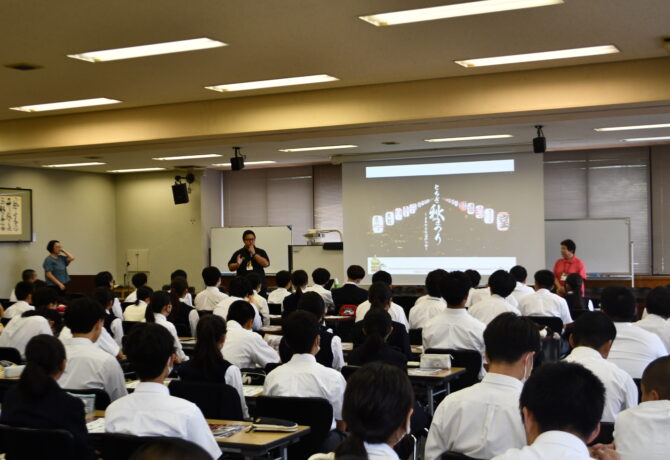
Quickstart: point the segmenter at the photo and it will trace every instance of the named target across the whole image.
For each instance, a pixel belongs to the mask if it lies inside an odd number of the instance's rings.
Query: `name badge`
[[[251,260],[249,261],[248,261],[246,269],[249,270],[253,270],[253,265]]]
[[[566,282],[567,277],[567,273],[563,273],[560,278],[560,280],[564,282],[565,280]]]

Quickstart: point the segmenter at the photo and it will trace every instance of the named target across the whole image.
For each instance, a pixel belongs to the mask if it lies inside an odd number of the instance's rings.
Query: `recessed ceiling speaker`
[[[240,154],[241,147],[233,147],[234,153],[234,157],[230,158],[231,168],[234,171],[238,171],[243,169],[244,167],[244,156]]]
[[[546,150],[546,139],[544,135],[542,130],[543,126],[541,125],[536,125],[535,127],[537,130],[537,137],[533,138],[533,149],[535,154],[544,153]]]
[[[173,185],[172,186],[172,191],[174,203],[175,205],[180,204],[189,203],[189,197],[186,183],[178,183]]]

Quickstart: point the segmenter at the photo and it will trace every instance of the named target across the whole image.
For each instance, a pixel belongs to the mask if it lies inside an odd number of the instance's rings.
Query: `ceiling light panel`
[[[670,128],[670,123],[663,124],[638,125],[630,126],[609,127],[599,128],[595,128],[594,131],[601,132],[619,131],[632,130],[656,129],[665,128]]]
[[[337,81],[339,78],[324,74],[316,75],[267,80],[230,84],[226,84],[204,87],[207,89],[215,91],[224,92],[241,91],[268,88],[309,84]]]
[[[665,141],[670,140],[670,136],[662,136],[658,137],[653,137],[633,138],[623,139],[624,142],[648,142],[661,141]]]
[[[113,170],[109,170],[106,172],[115,173],[126,173],[143,172],[147,172],[165,170],[165,168],[137,168],[135,169],[127,169]]]
[[[93,166],[104,165],[107,163],[99,162],[87,162],[83,163],[76,163],[58,164],[42,165],[45,167],[54,168],[59,168],[74,167]]]
[[[279,149],[279,151],[288,153],[295,152],[313,151],[324,150],[331,150],[342,149],[357,148],[357,145],[333,145],[329,146],[323,146],[309,147],[299,148]]]
[[[83,53],[66,55],[71,58],[95,63],[159,55],[186,52],[227,46],[227,44],[219,41],[206,38],[191,39],[176,41],[152,44],[113,49],[87,52]]]
[[[512,138],[514,135],[506,134],[502,134],[498,135],[488,135],[474,136],[462,137],[442,138],[426,139],[425,142],[456,142],[463,141],[482,140],[497,139]]]
[[[103,98],[91,98],[93,99],[88,99],[68,101],[22,106],[9,108],[12,110],[27,112],[38,112],[58,110],[104,105],[120,103],[121,101],[113,99]]]
[[[513,55],[483,58],[454,61],[457,64],[467,68],[520,63],[562,59],[619,53],[620,51],[615,45],[602,45],[589,47],[570,49],[550,51],[532,53]]]
[[[217,154],[202,154],[200,155],[189,155],[179,156],[161,157],[153,158],[153,160],[166,161],[183,160],[198,159],[213,158],[222,156]]]
[[[245,161],[245,165],[252,165],[269,164],[273,164],[277,162],[275,161]],[[230,167],[232,163],[222,163],[218,164],[214,164],[211,166],[222,167]]]

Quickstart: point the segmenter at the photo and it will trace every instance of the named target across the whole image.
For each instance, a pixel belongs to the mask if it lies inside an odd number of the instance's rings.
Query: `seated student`
[[[275,275],[275,280],[277,287],[269,293],[267,300],[269,304],[276,304],[281,305],[285,297],[289,296],[291,294],[290,290],[291,286],[291,273],[285,270],[281,270]]]
[[[147,305],[153,292],[153,291],[150,287],[145,285],[137,289],[137,297],[135,303],[127,306],[123,313],[123,319],[126,321],[130,321],[141,322],[145,320],[146,311]]]
[[[270,325],[270,314],[267,300],[260,294],[263,280],[259,274],[255,272],[247,272],[246,277],[248,279],[253,291],[252,295],[249,299],[251,303],[255,306],[261,316],[262,324],[265,326]]]
[[[17,283],[14,290],[17,300],[17,301],[5,310],[3,316],[5,318],[11,318],[22,315],[25,311],[30,311],[35,309],[33,305],[31,305],[34,288],[34,284],[26,281],[22,281]]]
[[[145,321],[149,323],[155,323],[160,325],[168,330],[174,338],[174,352],[176,356],[176,362],[180,363],[188,360],[189,358],[184,352],[175,327],[167,318],[170,314],[172,310],[172,306],[170,300],[170,295],[165,291],[156,291],[151,296],[150,301],[146,309],[145,316]]]
[[[191,330],[195,331],[199,318],[198,312],[192,307],[184,302],[185,297],[188,292],[188,285],[185,278],[177,277],[172,280],[169,293],[170,297],[170,302],[172,306],[171,311],[167,319],[177,327],[180,336],[185,336],[194,335]]]
[[[252,331],[252,326],[256,312],[255,308],[248,302],[243,300],[237,300],[230,305],[226,322],[227,332],[226,339],[221,351],[224,358],[241,369],[257,367],[263,368],[269,363],[281,362],[277,352],[265,342],[260,335]]]
[[[371,310],[367,313],[363,322],[363,333],[365,336],[365,340],[362,344],[355,347],[350,353],[347,359],[349,365],[360,366],[370,362],[379,361],[398,367],[404,371],[407,371],[407,356],[386,342],[393,330],[392,321],[389,314],[386,310],[377,308]]]
[[[308,282],[308,276],[305,270],[295,270],[291,275],[291,283],[295,290],[293,293],[285,297],[282,303],[282,315],[283,317],[297,310],[298,303],[301,296],[306,291]]]
[[[164,380],[170,373],[177,358],[174,354],[174,338],[164,327],[152,323],[135,326],[127,336],[124,345],[124,349],[132,366],[140,380],[134,392],[112,403],[105,412],[105,432],[131,434],[137,436],[164,436],[177,437],[196,443],[208,451],[213,459],[221,457],[221,451],[200,409],[194,404],[183,399],[171,396]]]
[[[0,423],[12,426],[41,429],[61,429],[69,431],[74,437],[75,446],[74,459],[91,459],[95,458],[88,444],[88,435],[85,418],[84,406],[81,400],[62,390],[56,382],[66,368],[66,351],[59,340],[49,335],[38,335],[30,339],[26,347],[26,366],[17,385],[12,385],[5,394],[0,417]]]
[[[612,344],[616,342],[617,331],[613,322],[602,312],[587,312],[580,316],[574,325],[573,332],[570,338],[570,343],[573,348],[572,352],[564,360],[568,362],[575,362],[582,365],[594,373],[602,382],[606,389],[606,399],[601,421],[612,423],[620,411],[637,405],[638,397],[637,388],[632,378],[615,364],[607,360]]]
[[[391,316],[393,321],[402,324],[407,332],[409,329],[409,324],[404,309],[399,305],[391,302],[389,313]],[[392,288],[392,277],[388,272],[382,271],[377,271],[372,277],[372,283],[382,282],[388,285],[391,290]],[[369,299],[358,305],[356,312],[356,322],[362,321],[368,311],[371,307]]]
[[[655,287],[648,295],[646,301],[646,307],[647,315],[641,320],[634,323],[634,325],[653,333],[659,337],[669,352],[670,350],[670,322],[667,321],[670,316],[670,288],[666,287]]]
[[[54,311],[44,307],[38,309],[24,312],[22,315],[14,317],[6,326],[0,337],[0,347],[9,347],[17,349],[23,358],[25,358],[25,351],[27,343],[35,336],[40,334],[53,335],[52,325],[56,315]]]
[[[170,277],[171,281],[178,277],[182,277],[183,279],[187,281],[187,274],[184,270],[180,269],[178,269],[173,272],[172,272]],[[190,292],[187,292],[186,296],[182,299],[183,302],[192,307],[193,307],[193,300],[192,296]]]
[[[225,321],[217,315],[206,315],[198,323],[196,333],[197,339],[192,359],[188,361],[179,367],[179,375],[183,381],[198,381],[214,383],[225,383],[236,389],[239,395],[244,415],[248,417],[248,411],[244,394],[242,379],[240,369],[223,358],[221,351],[225,342],[227,330]]]
[[[96,274],[95,279],[95,287],[103,287],[109,289],[109,291],[113,293],[114,286],[114,282],[113,275],[107,271],[103,271]],[[118,298],[114,294],[113,298],[114,298],[113,302],[112,311],[115,316],[119,318],[123,318],[123,313],[122,309],[121,304]]]
[[[137,292],[139,288],[146,285],[148,281],[147,273],[139,272],[132,275],[131,282],[136,289],[130,293],[124,300],[125,303],[134,303],[137,299]]]
[[[319,324],[320,346],[319,352],[316,355],[317,362],[327,367],[339,370],[344,366],[344,361],[341,340],[339,336],[334,335],[332,331],[328,330],[324,324],[325,312],[325,305],[322,297],[317,292],[306,292],[301,297],[298,306],[298,310],[303,310],[312,313],[317,319]],[[285,339],[283,337],[279,345],[279,351],[282,362],[288,362],[293,354]]]
[[[104,288],[96,288],[92,294],[92,298],[102,305],[105,309],[104,327],[107,333],[107,334],[101,334],[101,340],[104,335],[109,334],[120,348],[122,344],[123,335],[124,335],[122,324],[122,320],[114,315],[111,310],[113,303],[113,294]]]
[[[309,460],[356,459],[368,459],[400,460],[393,448],[407,433],[414,405],[414,392],[406,373],[392,366],[381,363],[370,363],[355,372],[350,378],[345,392],[342,413],[350,435],[336,448],[334,453],[313,455]]]
[[[378,309],[386,311],[393,317],[391,312],[392,304],[392,292],[390,286],[384,282],[373,282],[369,289],[369,299],[368,303],[370,307],[367,312]],[[412,357],[411,347],[410,346],[408,333],[404,325],[392,320],[392,331],[387,341],[392,346],[405,355],[408,359]],[[354,346],[365,343],[364,326],[364,321],[357,321],[352,328],[352,341]]]
[[[555,275],[549,270],[539,270],[534,274],[536,292],[522,298],[519,304],[519,309],[524,316],[535,316],[556,317],[560,318],[565,326],[573,322],[566,300],[550,291],[555,282]]]
[[[319,348],[320,341],[318,321],[314,315],[306,311],[299,310],[288,315],[283,323],[283,330],[286,341],[293,353],[290,361],[272,370],[266,377],[264,385],[264,395],[271,396],[315,397],[323,398],[329,401],[333,409],[333,420],[331,426],[331,431],[337,428],[340,432],[344,431],[342,423],[342,401],[346,385],[346,381],[340,372],[317,363],[315,356]]]
[[[670,438],[668,434],[670,430],[670,369],[670,357],[666,356],[655,360],[646,367],[641,380],[642,402],[639,406],[628,409],[620,413],[616,419],[614,433],[614,441],[616,449],[622,460],[666,460],[670,449]]]
[[[607,359],[612,362],[628,373],[633,378],[641,378],[644,370],[648,364],[657,358],[666,356],[668,353],[660,338],[656,335],[641,328],[631,323],[635,315],[635,297],[629,289],[623,286],[612,285],[604,288],[601,294],[601,309],[614,322],[617,332],[616,339],[611,348]]]
[[[115,357],[101,350],[95,343],[99,338],[104,328],[104,319],[105,313],[103,307],[90,298],[85,297],[74,300],[65,312],[65,323],[72,333],[72,338],[64,341],[68,362],[67,368],[58,380],[60,387],[67,389],[103,389],[113,401],[127,394],[123,370]]]
[[[243,276],[236,276],[231,279],[229,286],[229,297],[226,298],[219,302],[214,310],[213,314],[220,316],[225,319],[227,319],[230,307],[234,302],[242,300],[250,303],[250,299],[253,295],[253,289],[248,279]],[[253,330],[260,330],[262,327],[262,320],[257,308],[252,303],[252,307],[254,311],[253,324]]]
[[[487,324],[501,313],[510,312],[520,315],[519,310],[508,303],[505,299],[511,295],[516,285],[516,282],[512,275],[503,270],[498,270],[490,275],[488,282],[489,289],[491,295],[484,298],[470,307],[468,311],[471,316],[485,324]]]
[[[418,329],[427,326],[431,319],[446,309],[446,303],[442,297],[440,291],[440,280],[449,274],[444,270],[440,269],[429,272],[425,279],[425,284],[427,295],[418,299],[409,312],[409,325],[410,329]]]
[[[470,279],[471,283],[471,287],[468,294],[468,299],[466,302],[466,308],[469,308],[470,306],[486,297],[490,296],[490,291],[487,286],[481,287],[480,288],[481,276],[477,270],[469,269],[464,272]]]
[[[494,457],[495,460],[533,460],[537,459],[556,460],[586,460],[591,459],[587,445],[596,438],[600,430],[599,422],[603,411],[605,396],[605,388],[598,378],[590,371],[578,364],[562,362],[545,364],[535,371],[524,385],[520,398],[520,405],[528,446],[521,448],[514,448],[501,455]],[[593,458],[609,458],[597,456]]]
[[[358,286],[365,276],[365,270],[360,265],[352,265],[347,268],[347,282],[342,286],[331,291],[333,301],[336,307],[338,308],[344,305],[358,305],[366,301],[368,297],[368,291]]]
[[[587,310],[592,311],[594,310],[593,304],[591,300],[584,297],[583,294],[584,291],[583,286],[584,281],[580,274],[577,273],[567,274],[565,281],[565,299],[568,305],[571,316],[574,318],[575,314],[572,312],[583,312]]]
[[[523,423],[519,415],[519,398],[524,382],[532,372],[534,355],[540,350],[540,339],[538,329],[532,321],[509,312],[501,314],[491,321],[484,332],[484,338],[489,369],[482,382],[448,395],[439,405],[435,413],[426,443],[425,456],[427,460],[439,459],[444,452],[451,451],[482,459],[502,454],[511,448],[520,448],[526,445]]]
[[[27,269],[22,271],[22,281],[33,283],[38,280],[36,271],[32,269]],[[12,289],[9,298],[9,302],[16,302],[19,300],[16,296],[15,289]]]
[[[516,284],[515,288],[511,295],[519,302],[524,296],[535,293],[534,289],[526,284],[528,274],[526,268],[520,265],[516,265],[510,269],[510,273],[515,280]]]
[[[313,285],[307,288],[304,292],[316,292],[322,296],[326,307],[327,311],[333,310],[335,306],[331,291],[323,286],[330,281],[330,272],[324,268],[316,268],[312,273]]]
[[[206,287],[206,288],[195,296],[195,308],[198,310],[213,311],[218,303],[228,297],[228,295],[220,291],[221,279],[221,274],[220,269],[214,266],[204,267],[202,271],[202,277]]]

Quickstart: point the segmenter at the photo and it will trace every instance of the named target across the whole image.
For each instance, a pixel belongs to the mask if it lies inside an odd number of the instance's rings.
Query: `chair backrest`
[[[141,322],[137,321],[127,321],[123,320],[122,323],[122,327],[124,335],[124,336],[128,335],[132,328],[139,324],[141,324]],[[189,334],[187,335],[190,335],[190,331]]]
[[[174,323],[177,333],[178,337],[190,337],[192,336],[192,332],[190,328],[190,325],[181,323]]]
[[[478,460],[460,453],[448,451],[448,452],[443,453],[441,457],[441,460]]]
[[[110,398],[106,391],[101,389],[63,389],[66,391],[73,394],[91,395],[95,395],[95,410],[104,410],[108,407],[111,402]]]
[[[482,357],[479,351],[473,350],[437,349],[438,348],[424,350],[428,354],[450,354],[453,358],[451,362],[453,367],[461,367],[466,369],[465,374],[454,380],[451,384],[451,391],[456,391],[471,386],[479,381],[478,377],[482,366]]]
[[[16,427],[5,425],[0,425],[0,450],[5,453],[6,460],[28,460],[37,459],[70,460],[74,458],[74,439],[72,433],[66,430],[60,429],[39,429]]]
[[[18,365],[23,362],[20,352],[16,349],[11,347],[0,347],[0,361],[10,361]]]
[[[0,379],[0,405],[4,401],[4,397],[6,392],[13,386],[18,384],[19,380],[17,379]]]
[[[134,452],[144,445],[150,443],[160,440],[171,439],[167,437],[151,436],[136,436],[127,434],[109,433],[97,433],[89,436],[92,446],[101,453],[100,458],[107,460],[126,460],[131,457]]]
[[[547,317],[541,316],[528,316],[527,318],[540,325],[540,326],[544,326],[559,334],[562,334],[564,324],[561,318],[548,316]]]
[[[198,312],[199,317],[201,318],[205,316],[213,314],[213,311],[211,310],[197,310]]]
[[[422,328],[417,328],[419,329],[409,329],[409,337],[410,345],[422,345]]]
[[[280,304],[272,303],[268,303],[269,313],[272,315],[281,315],[282,311],[282,305]]]
[[[347,380],[348,380],[352,374],[360,368],[360,366],[346,365],[341,370],[341,372],[346,381]]]
[[[273,370],[283,364],[281,363],[267,363],[264,370],[265,370],[265,373],[268,374]]]
[[[614,423],[610,422],[600,422],[600,434],[588,445],[603,444],[610,444],[614,441],[613,435],[614,427]]]
[[[232,386],[222,383],[195,382],[187,381],[173,380],[168,387],[171,395],[185,399],[192,402],[198,406],[206,418],[215,419],[242,420],[243,416],[239,394]]]
[[[261,396],[256,398],[256,414],[260,417],[268,417],[284,419],[288,419],[300,425],[310,426],[310,433],[288,448],[288,457],[292,460],[305,460],[315,453],[320,452],[324,442],[330,431],[333,417],[332,407],[326,399],[320,398],[284,397]]]

